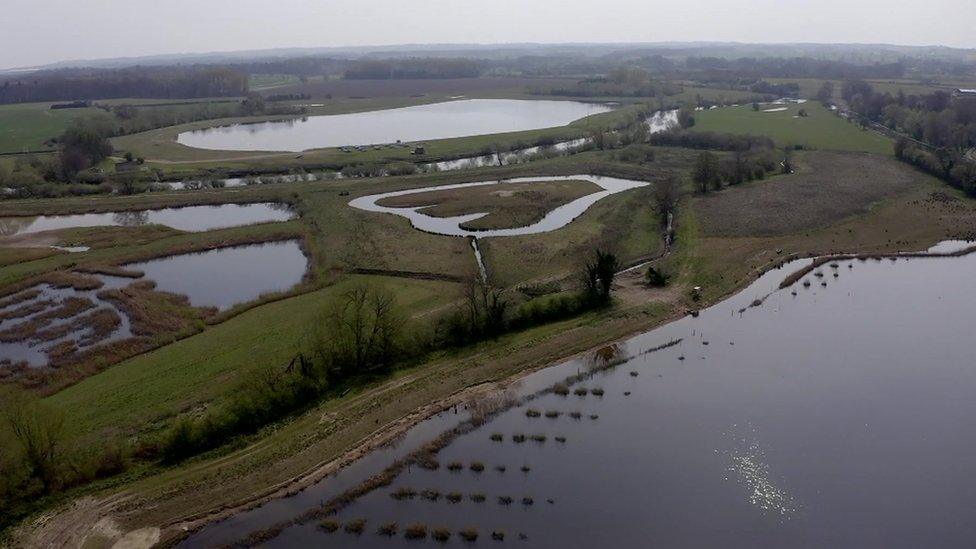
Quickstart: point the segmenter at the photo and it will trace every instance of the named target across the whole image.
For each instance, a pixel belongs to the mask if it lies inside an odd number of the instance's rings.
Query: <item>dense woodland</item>
[[[241,96],[247,92],[247,74],[226,68],[214,67],[191,68],[173,67],[135,67],[116,70],[98,70],[76,69],[36,73],[0,78],[0,104],[70,100],[83,100],[125,98],[187,98]]]

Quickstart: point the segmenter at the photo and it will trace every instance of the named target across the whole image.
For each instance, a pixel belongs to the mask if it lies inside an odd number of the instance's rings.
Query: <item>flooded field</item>
[[[125,268],[144,273],[145,277],[154,281],[159,290],[187,296],[194,307],[215,307],[219,309],[227,309],[238,303],[250,301],[268,293],[285,291],[300,283],[306,272],[308,261],[296,240],[216,249],[204,252],[171,256],[138,263],[126,264]]]
[[[110,354],[112,344],[136,343],[125,349],[143,348],[147,338],[162,336],[167,328],[175,333],[185,328],[185,323],[260,297],[265,294],[286,291],[302,281],[309,263],[296,240],[264,244],[246,245],[172,256],[125,265],[132,278],[63,271],[49,275],[53,280],[0,297],[0,378],[34,367],[49,366],[57,367],[83,357]]]
[[[96,346],[133,337],[128,318],[118,304],[100,294],[105,290],[123,287],[130,283],[131,279],[103,275],[86,277],[87,282],[75,285],[46,283],[34,286],[0,299],[0,368],[19,364],[44,365],[51,359],[61,358],[91,349]]]
[[[227,126],[181,133],[176,140],[181,144],[202,149],[248,151],[301,151],[319,148],[411,142],[521,131],[562,126],[584,117],[609,111],[610,106],[570,101],[472,99],[409,107],[340,115],[316,116],[296,120]]]
[[[287,205],[272,203],[253,203],[251,204],[226,204],[145,210],[67,215],[48,215],[25,217],[12,217],[0,218],[0,236],[13,236],[61,229],[104,226],[135,226],[151,224],[162,225],[183,231],[198,232],[261,223],[286,221],[294,218],[295,214]]]
[[[740,293],[708,309],[598,351],[537,372],[493,398],[441,413],[411,430],[398,444],[374,453],[292,497],[275,501],[205,528],[184,542],[186,548],[221,545],[263,530],[262,547],[411,547],[420,539],[462,546],[465,539],[530,547],[877,547],[968,546],[976,536],[976,444],[969,435],[976,426],[976,349],[970,343],[976,295],[969,290],[976,268],[976,254],[959,257],[834,261],[815,268],[790,287],[779,289],[781,281],[813,260],[800,260],[768,273]],[[382,480],[369,489],[346,492],[377,473]]]

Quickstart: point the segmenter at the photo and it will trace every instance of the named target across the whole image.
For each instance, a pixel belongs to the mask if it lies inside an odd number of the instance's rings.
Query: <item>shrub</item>
[[[448,541],[451,536],[450,530],[446,528],[436,528],[432,530],[431,537],[437,541],[444,542]]]
[[[427,527],[422,524],[412,524],[407,526],[404,534],[407,539],[423,539],[427,537]]]
[[[397,500],[409,499],[413,499],[418,494],[415,490],[409,487],[398,487],[395,491],[391,493],[391,497]]]
[[[346,523],[344,527],[345,532],[358,535],[362,533],[364,530],[366,522],[366,519],[359,518],[361,519],[355,519]]]

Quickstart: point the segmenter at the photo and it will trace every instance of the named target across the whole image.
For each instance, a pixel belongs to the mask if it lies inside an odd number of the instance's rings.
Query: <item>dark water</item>
[[[127,264],[125,268],[145,273],[145,278],[155,281],[159,290],[188,296],[193,306],[226,309],[236,304],[253,300],[264,294],[288,290],[301,281],[307,269],[308,262],[297,241],[280,242],[223,248],[199,253],[177,255],[138,263]]]
[[[385,488],[372,492],[341,511],[338,520],[368,519],[365,534],[325,533],[314,523],[290,527],[268,546],[387,547],[416,545],[403,538],[403,528],[412,522],[452,529],[451,546],[465,545],[456,534],[461,528],[476,527],[480,545],[493,545],[491,531],[504,531],[506,544],[539,547],[972,547],[976,538],[976,351],[971,331],[976,314],[976,255],[961,258],[846,261],[817,269],[824,277],[806,276],[812,285],[774,291],[781,280],[808,259],[767,274],[741,293],[709,309],[621,343],[614,351],[630,360],[609,370],[599,371],[571,388],[604,389],[604,396],[547,394],[506,412],[439,452],[440,470],[410,469]],[[274,503],[210,526],[186,543],[201,546],[239,539],[244,532],[299,513],[353,483],[348,477],[326,480],[296,497]],[[528,395],[593,365],[585,356],[526,377],[519,391]],[[421,425],[401,448],[385,450],[388,460],[430,434],[456,420],[448,414]],[[394,501],[390,492],[405,486],[442,493],[436,502],[422,498]],[[401,532],[392,539],[375,534],[377,526],[396,520]],[[546,442],[513,443],[514,433],[546,435]],[[528,409],[561,411],[559,418],[527,418]],[[375,460],[354,473],[361,478],[389,463]],[[461,503],[449,503],[442,495],[455,490],[465,496]],[[464,471],[450,473],[444,465],[456,460],[464,464]],[[475,460],[487,468],[480,474],[466,468]],[[471,502],[469,494],[485,494],[485,503]],[[512,505],[499,505],[498,496],[513,497]],[[646,352],[678,339],[681,343],[653,352]],[[505,435],[502,443],[490,440],[492,432]],[[772,292],[761,306],[750,304]]]
[[[314,116],[299,120],[227,126],[181,133],[176,140],[181,144],[201,149],[255,151],[301,151],[319,148],[393,143],[399,141],[410,142],[511,132],[562,126],[581,118],[611,110],[605,105],[569,101],[476,99],[339,115]]]
[[[286,205],[271,203],[253,203],[251,204],[226,204],[134,211],[24,217],[0,218],[0,236],[10,236],[70,228],[105,226],[136,226],[150,224],[159,224],[183,231],[197,232],[260,223],[286,221],[296,216]]]

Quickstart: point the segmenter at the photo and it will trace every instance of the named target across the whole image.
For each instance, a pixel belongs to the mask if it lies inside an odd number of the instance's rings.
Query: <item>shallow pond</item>
[[[71,228],[106,226],[135,226],[151,224],[157,224],[183,231],[198,232],[261,223],[286,221],[294,218],[296,214],[285,205],[274,203],[252,203],[250,204],[226,204],[130,211],[65,215],[47,215],[27,217],[10,217],[0,218],[0,236],[11,236]]]
[[[227,309],[236,304],[253,300],[264,294],[286,291],[300,282],[306,273],[308,262],[297,241],[278,242],[221,248],[204,252],[177,255],[136,263],[126,264],[125,268],[144,273],[145,277],[156,282],[158,290],[186,295],[193,306]]]
[[[486,424],[457,438],[436,455],[440,468],[407,467],[391,484],[364,495],[338,513],[338,522],[367,519],[363,534],[327,533],[314,521],[290,526],[264,546],[407,547],[403,528],[415,523],[447,528],[456,546],[461,528],[476,528],[480,543],[490,543],[492,531],[504,533],[506,543],[535,547],[919,547],[968,547],[976,537],[976,443],[970,435],[976,427],[976,349],[971,343],[976,293],[969,291],[976,272],[976,254],[962,257],[838,261],[818,268],[789,289],[777,289],[783,278],[811,261],[801,260],[766,274],[742,292],[706,310],[589,355],[534,373],[512,389],[513,396],[532,399],[490,417]],[[398,446],[382,450],[293,497],[276,501],[206,528],[184,543],[191,547],[221,544],[315,508],[466,417],[446,412],[412,429]],[[399,525],[395,537],[378,536],[375,529],[391,521]],[[575,375],[565,396],[544,390]],[[418,492],[414,497],[390,497],[409,488]],[[454,491],[462,497],[456,504],[446,497]],[[452,461],[463,467],[452,473]]]
[[[181,133],[177,138],[178,143],[191,147],[216,150],[259,151],[301,151],[319,148],[411,142],[522,131],[563,126],[584,117],[609,111],[611,107],[600,104],[569,101],[472,99],[384,110],[338,115],[315,116],[294,120],[227,126]]]
[[[416,229],[427,232],[441,235],[483,238],[491,237],[529,235],[556,230],[570,223],[598,201],[610,195],[636,188],[647,186],[647,182],[592,175],[574,175],[570,176],[546,176],[517,178],[437,186],[403,190],[360,197],[350,201],[349,206],[372,212],[393,214],[407,218]],[[434,191],[469,188],[490,185],[503,186],[507,184],[559,181],[582,180],[591,182],[604,189],[579,198],[555,208],[547,213],[540,221],[527,226],[514,228],[483,230],[464,230],[461,225],[488,215],[484,212],[447,217],[436,217],[428,215],[422,211],[428,206],[410,207],[386,207],[378,205],[378,201],[388,198]]]

